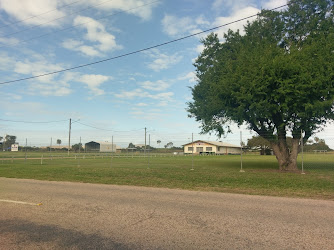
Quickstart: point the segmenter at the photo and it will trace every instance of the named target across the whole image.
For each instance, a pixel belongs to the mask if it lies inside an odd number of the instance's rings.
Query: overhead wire
[[[71,16],[92,8],[106,3],[109,2],[114,1],[112,0],[108,0],[106,1],[105,1],[95,5],[92,5],[88,7],[72,13],[68,15],[64,15],[60,17],[50,20],[49,21],[38,24],[35,25],[28,28],[24,29],[8,34],[2,35],[2,37],[6,37],[20,33],[36,28],[41,26],[45,24],[51,23],[58,20],[62,19],[66,17]],[[79,25],[81,25],[80,23]],[[74,25],[73,27],[75,27]]]
[[[34,18],[50,13],[55,11],[69,6],[84,0],[77,0],[77,1],[67,4],[61,6],[57,8],[49,10],[45,12],[35,15],[29,17],[24,19],[19,20],[15,22],[10,23],[2,26],[0,26],[0,29],[6,27],[13,25],[16,25],[17,24],[28,20]]]
[[[0,84],[6,84],[16,82],[33,79],[45,76],[56,74],[63,72],[69,71],[75,69],[81,68],[113,60],[128,56],[149,50],[160,47],[186,39],[192,37],[211,31],[242,21],[258,16],[261,13],[257,13],[257,14],[252,15],[233,21],[220,25],[214,27],[203,31],[198,32],[172,40],[148,47],[130,52],[116,56],[97,61],[80,65],[56,71],[46,73],[29,77],[22,78],[3,82],[0,82]],[[287,6],[290,4],[286,4],[272,9],[270,9],[270,11],[282,8]]]
[[[54,31],[30,38],[24,40],[18,41],[20,42],[4,45],[0,46],[0,48],[15,46],[23,42],[27,42],[30,41],[43,37],[53,34],[68,30],[70,30],[76,27],[99,20],[111,17],[119,14],[124,13],[150,5],[152,5],[156,3],[162,1],[160,0],[156,0],[151,2],[125,10],[116,12],[112,14],[104,16],[101,17],[90,21],[84,22],[68,27],[55,31]],[[14,33],[7,35],[8,36],[14,34],[19,33],[21,32],[17,32],[15,33]],[[22,32],[30,29],[31,28],[27,28],[29,29],[21,30]],[[102,3],[108,2],[113,0],[109,0]],[[41,26],[42,25],[38,25],[34,27]],[[2,36],[2,37],[6,37],[6,36]],[[97,6],[99,5],[94,5]],[[62,18],[57,18],[60,19]]]
[[[19,123],[53,123],[60,122],[69,121],[67,120],[48,121],[28,121],[12,120],[0,119],[0,121],[14,122]]]
[[[87,127],[93,128],[99,130],[105,131],[118,132],[133,132],[143,130],[144,128],[137,129],[124,131],[120,131],[116,130],[108,129],[99,128],[91,125],[85,124],[81,122],[77,121],[77,123]]]

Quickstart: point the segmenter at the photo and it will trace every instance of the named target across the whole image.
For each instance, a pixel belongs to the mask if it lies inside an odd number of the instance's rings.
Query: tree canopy
[[[169,142],[165,145],[163,146],[166,148],[172,148],[173,146],[173,142]]]
[[[263,10],[255,21],[246,25],[243,34],[229,30],[224,36],[224,40],[220,42],[216,34],[210,34],[207,38],[203,39],[204,49],[195,62],[196,72],[198,82],[192,89],[193,101],[188,104],[188,111],[196,120],[201,122],[203,132],[209,132],[214,131],[221,135],[229,131],[229,122],[234,122],[239,125],[246,124],[251,129],[270,142],[279,164],[280,170],[297,170],[296,162],[301,134],[304,130],[304,143],[315,132],[322,128],[328,121],[334,119],[334,20],[333,0],[290,0],[286,10],[280,11],[273,11]],[[292,149],[288,150],[287,141],[287,135],[292,135]]]
[[[10,149],[11,145],[16,143],[16,139],[17,137],[13,135],[6,135],[4,139],[3,137],[3,148],[4,150],[9,149]]]

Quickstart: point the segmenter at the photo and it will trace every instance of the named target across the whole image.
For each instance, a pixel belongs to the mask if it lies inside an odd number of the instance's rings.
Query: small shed
[[[226,154],[241,154],[241,150],[240,146],[235,145],[227,143],[214,141],[197,140],[192,143],[188,143],[184,145],[184,153],[187,154],[193,154],[191,153],[198,154],[221,154],[219,155]]]
[[[85,148],[86,152],[116,152],[117,148],[116,144],[113,144],[109,142],[104,142],[90,141],[92,142],[85,143]]]

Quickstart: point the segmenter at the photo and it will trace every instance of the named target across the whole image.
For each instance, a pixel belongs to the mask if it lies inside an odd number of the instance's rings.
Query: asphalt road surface
[[[334,202],[330,201],[284,198],[176,190],[122,186],[12,179],[0,178],[0,249],[193,249],[334,249]]]

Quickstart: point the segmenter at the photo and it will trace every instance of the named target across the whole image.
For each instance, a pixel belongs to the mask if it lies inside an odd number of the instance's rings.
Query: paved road
[[[192,249],[334,249],[334,201],[309,200],[203,192],[121,186],[11,179],[0,178],[0,249]]]

